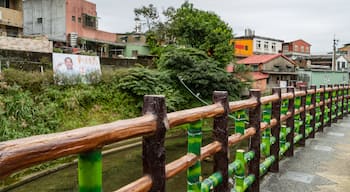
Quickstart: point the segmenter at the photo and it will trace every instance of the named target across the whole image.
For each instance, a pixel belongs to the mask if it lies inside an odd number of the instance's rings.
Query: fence
[[[315,85],[308,89],[302,86],[300,91],[295,91],[293,87],[287,87],[287,93],[282,93],[281,88],[274,88],[272,95],[261,97],[260,90],[251,90],[249,99],[229,103],[227,92],[214,92],[212,105],[175,112],[167,113],[164,96],[144,96],[143,116],[138,118],[123,120],[96,126],[77,129],[60,133],[36,136],[3,142],[0,143],[0,180],[17,171],[41,163],[74,154],[79,154],[79,191],[102,191],[102,176],[101,149],[105,145],[134,137],[143,136],[142,152],[143,162],[143,177],[121,188],[117,192],[136,191],[165,191],[166,180],[173,177],[182,171],[187,170],[188,191],[215,191],[219,192],[234,191],[240,192],[246,190],[259,192],[259,179],[267,172],[279,172],[279,158],[292,156],[296,144],[304,147],[306,138],[314,138],[317,131],[323,131],[324,126],[329,126],[348,113],[349,103],[349,85],[329,85],[327,89],[324,85],[317,89]],[[190,123],[188,131],[188,153],[176,160],[166,165],[165,160],[166,152],[164,147],[165,135],[167,130],[186,123]],[[201,120],[207,118],[214,118],[213,125],[213,142],[205,146],[201,146]],[[200,161],[213,155],[214,163],[214,173],[202,181]],[[249,151],[237,150],[235,160],[230,163],[229,154],[229,147],[249,138]],[[235,121],[235,133],[229,136],[228,123],[230,113],[234,113]],[[229,177],[234,177],[234,186],[230,186]]]

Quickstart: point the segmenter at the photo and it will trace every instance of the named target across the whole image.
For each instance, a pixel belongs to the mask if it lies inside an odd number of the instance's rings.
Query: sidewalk
[[[338,123],[332,125],[332,127],[326,127],[323,133],[316,133],[315,139],[306,139],[306,147],[299,147],[295,148],[294,158],[286,158],[280,162],[280,169],[279,173],[270,173],[263,178],[261,182],[261,191],[265,192],[341,192],[350,191],[350,117],[346,117],[342,120],[338,120]]]

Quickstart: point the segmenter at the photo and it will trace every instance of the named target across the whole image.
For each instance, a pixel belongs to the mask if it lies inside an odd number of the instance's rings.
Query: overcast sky
[[[339,40],[338,47],[346,43],[350,43],[350,0],[249,0],[189,0],[197,8],[215,12],[226,22],[231,26],[236,37],[244,34],[244,29],[247,28],[254,30],[256,35],[263,36],[289,41],[302,39],[312,44],[311,51],[315,54],[324,53],[332,51],[332,44],[334,35]],[[89,0],[97,4],[97,13],[99,17],[99,29],[107,31],[120,33],[133,31],[135,25],[134,20],[134,9],[152,3],[157,7],[159,12],[170,6],[177,8],[185,1],[183,0],[110,0]]]

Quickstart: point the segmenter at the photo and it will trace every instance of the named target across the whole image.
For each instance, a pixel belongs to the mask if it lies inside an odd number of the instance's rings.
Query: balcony
[[[23,28],[23,14],[21,11],[17,11],[17,10],[0,7],[0,24],[9,26]]]

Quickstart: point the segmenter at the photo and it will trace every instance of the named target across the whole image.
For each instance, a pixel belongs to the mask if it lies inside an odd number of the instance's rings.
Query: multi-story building
[[[311,44],[310,44],[305,41],[301,39],[293,41],[284,43],[283,43],[282,47],[283,45],[282,53],[288,57],[292,58],[294,60],[298,58],[303,58],[309,56],[310,56],[310,54]]]
[[[283,40],[276,39],[267,37],[257,36],[256,36],[254,31],[247,29],[244,36],[236,37],[231,41],[234,45],[234,55],[238,58],[244,58],[252,55],[271,54],[276,54],[281,53]]]
[[[22,0],[0,0],[0,36],[18,37],[22,35],[23,29],[23,23]]]
[[[114,33],[98,30],[98,24],[96,8],[96,4],[83,0],[27,0],[23,2],[24,18],[24,35],[46,35],[50,40],[54,41],[54,47],[66,47],[73,48],[73,50],[87,50],[92,51],[103,57],[112,57],[116,50],[122,49],[126,46],[122,43],[117,43],[116,38],[116,34]]]

